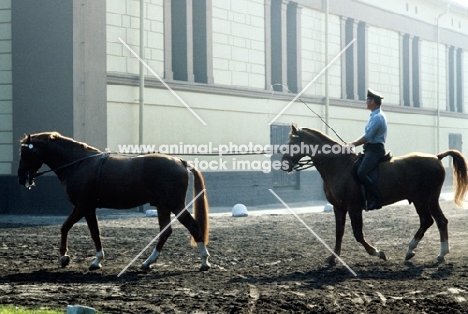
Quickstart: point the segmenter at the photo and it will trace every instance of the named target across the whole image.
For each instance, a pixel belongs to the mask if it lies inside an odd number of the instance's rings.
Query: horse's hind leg
[[[432,201],[430,206],[432,216],[435,220],[440,234],[440,240],[441,244],[440,253],[438,256],[438,262],[445,262],[445,255],[449,253],[448,227],[448,220],[443,213],[438,202],[438,198],[437,200]]]
[[[208,250],[204,244],[204,240],[202,236],[199,224],[197,222],[187,210],[181,209],[185,211],[181,213],[178,219],[189,231],[196,243],[201,257],[202,263],[201,268],[200,266],[200,271],[207,271],[211,266],[208,260],[209,256],[210,256]],[[173,213],[177,213],[176,214],[180,213],[180,209],[178,211]]]
[[[68,247],[68,233],[75,223],[79,221],[84,216],[82,212],[80,211],[75,207],[74,207],[72,212],[62,225],[61,230],[61,242],[59,251],[60,253],[60,262],[62,267],[66,267],[69,264],[70,260],[69,256],[67,255]]]
[[[427,202],[423,202],[415,201],[414,203],[415,207],[420,219],[420,226],[413,238],[410,242],[408,248],[406,255],[405,260],[408,260],[415,256],[414,250],[417,246],[423,237],[428,228],[432,225],[434,221],[431,216],[429,204]]]
[[[146,270],[150,269],[150,265],[156,262],[165,243],[171,234],[172,233],[172,229],[170,225],[170,215],[171,213],[166,207],[158,206],[158,218],[160,229],[162,232],[159,237],[158,243],[153,250],[150,256],[145,260],[140,267],[141,269]]]

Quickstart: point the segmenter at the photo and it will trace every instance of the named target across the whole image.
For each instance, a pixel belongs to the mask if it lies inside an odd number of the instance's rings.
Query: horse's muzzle
[[[18,180],[19,184],[29,189],[31,189],[31,187],[35,185],[33,176],[28,173],[22,174],[19,173],[18,176]]]
[[[293,161],[288,158],[283,157],[281,161],[281,170],[289,172],[292,172],[294,167]]]

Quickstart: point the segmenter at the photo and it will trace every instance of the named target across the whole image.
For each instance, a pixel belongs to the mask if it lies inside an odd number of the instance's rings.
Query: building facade
[[[165,151],[196,163],[204,174],[212,206],[253,205],[277,202],[267,190],[273,187],[287,202],[323,199],[320,175],[314,169],[289,175],[270,167],[277,156],[251,155],[196,156],[187,152],[205,153],[207,147],[244,152],[250,148],[285,143],[290,123],[318,129],[339,140],[324,124],[321,117],[347,142],[361,136],[369,114],[365,107],[366,89],[370,87],[384,95],[384,106],[389,124],[387,146],[396,156],[415,151],[435,154],[446,149],[455,148],[466,154],[468,147],[463,142],[468,136],[468,8],[444,0],[387,1],[379,0],[81,0],[9,1],[1,0],[0,5],[0,184],[5,185],[0,212],[12,212],[38,203],[44,190],[25,193],[12,186],[18,163],[18,140],[26,133],[54,130],[102,149],[130,153],[136,149]],[[56,197],[62,192],[55,177],[41,177],[41,185]]]

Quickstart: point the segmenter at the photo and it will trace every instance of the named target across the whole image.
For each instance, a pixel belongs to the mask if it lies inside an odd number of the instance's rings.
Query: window
[[[456,48],[452,46],[448,50],[448,91],[447,95],[448,99],[448,110],[454,112],[463,112],[463,71],[462,73],[463,66],[462,62],[463,58],[463,52],[461,48]]]
[[[402,74],[401,95],[401,102],[404,106],[413,107],[421,107],[420,86],[420,41],[419,37],[415,37],[405,33],[402,37],[401,50],[401,70]]]
[[[293,93],[298,93],[298,80],[299,82],[298,73],[298,35],[300,27],[297,24],[297,17],[298,7],[297,3],[290,2],[287,7],[287,73],[287,83],[289,90]]]
[[[367,88],[367,27],[365,23],[349,18],[345,18],[342,25],[343,29],[342,45],[344,49],[352,40],[356,38],[356,42],[347,49],[343,55],[342,60],[342,67],[343,71],[342,80],[342,96],[344,99],[357,100],[365,100]]]
[[[171,13],[171,32],[172,42],[171,51],[173,80],[188,81],[188,70],[187,57],[188,53],[187,32],[187,0],[172,0]]]
[[[211,10],[211,0],[165,0],[164,4],[165,8],[165,40],[166,44],[165,51],[165,75],[166,79],[209,84],[213,82],[212,76],[211,39],[211,17],[208,15]]]
[[[275,91],[290,91],[294,93],[299,92],[300,86],[300,49],[298,49],[300,42],[300,8],[296,2],[286,2],[282,0],[272,0],[270,14],[270,34],[271,76],[271,83]]]
[[[195,82],[202,83],[209,83],[208,66],[208,52],[207,27],[208,23],[207,18],[207,4],[205,0],[193,0],[193,64],[194,78]]]

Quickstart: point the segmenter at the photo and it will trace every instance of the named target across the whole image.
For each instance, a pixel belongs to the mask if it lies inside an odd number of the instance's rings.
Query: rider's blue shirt
[[[364,136],[368,143],[373,143],[371,144],[380,143],[384,144],[386,139],[387,133],[387,122],[386,117],[383,111],[379,108],[371,112],[370,117],[366,125],[365,130]]]

